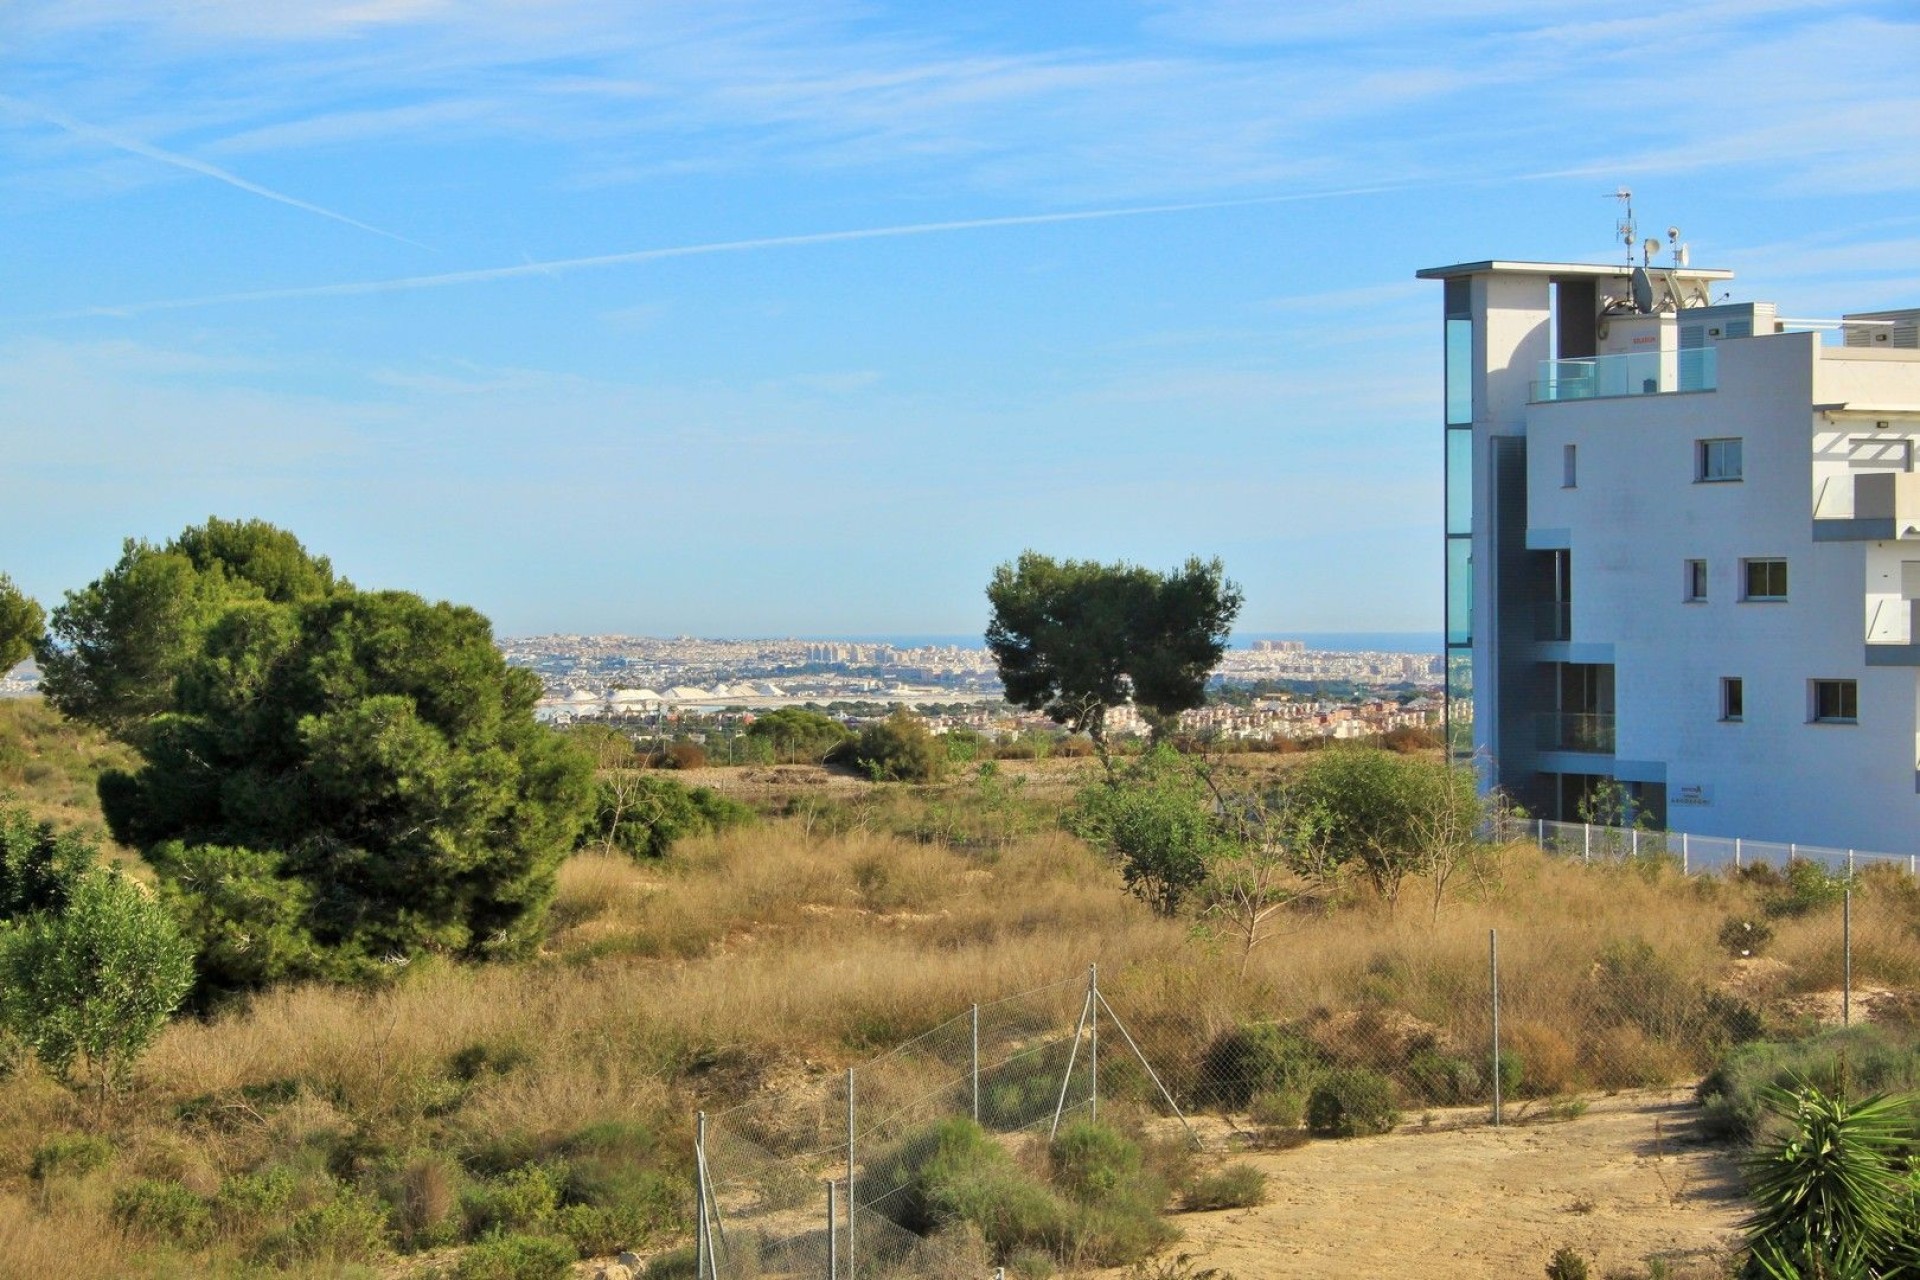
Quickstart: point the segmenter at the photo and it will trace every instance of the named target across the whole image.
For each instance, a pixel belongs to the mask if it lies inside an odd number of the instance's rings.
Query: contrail
[[[972,230],[1078,222],[1274,204],[1368,194],[1397,189],[1392,184],[1283,195],[921,223],[694,244],[407,277],[239,292],[81,309],[51,317],[69,319],[96,316],[133,316],[147,313],[263,301],[350,296],[456,286],[685,257],[866,240],[931,235]]]
[[[362,230],[420,248],[428,247],[409,238],[258,184],[210,163],[82,122],[59,112],[0,94],[0,107],[53,125],[73,135],[222,182],[243,191]]]

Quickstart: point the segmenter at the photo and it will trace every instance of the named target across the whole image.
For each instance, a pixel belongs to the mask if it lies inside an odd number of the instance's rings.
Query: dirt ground
[[[1269,1174],[1269,1202],[1259,1208],[1180,1216],[1186,1239],[1170,1252],[1191,1254],[1196,1267],[1217,1267],[1239,1280],[1348,1280],[1353,1277],[1539,1277],[1556,1248],[1569,1245],[1587,1258],[1596,1279],[1617,1270],[1643,1276],[1648,1258],[1662,1258],[1680,1275],[1738,1242],[1737,1226],[1746,1211],[1730,1148],[1703,1142],[1690,1092],[1662,1090],[1595,1099],[1578,1119],[1423,1132],[1416,1123],[1389,1135],[1250,1154],[1243,1157]]]

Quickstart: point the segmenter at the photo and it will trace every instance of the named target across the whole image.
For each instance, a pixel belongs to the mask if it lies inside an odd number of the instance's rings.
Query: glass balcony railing
[[[1612,713],[1550,712],[1542,714],[1542,745],[1543,749],[1613,755],[1615,748],[1615,717]]]
[[[1539,367],[1539,378],[1531,383],[1531,398],[1535,403],[1710,390],[1717,388],[1717,347],[1703,347],[1678,350],[1635,352],[1573,360],[1543,361]]]

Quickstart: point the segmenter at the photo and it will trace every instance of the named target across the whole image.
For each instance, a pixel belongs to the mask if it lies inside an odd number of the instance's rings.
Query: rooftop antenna
[[[1689,265],[1690,255],[1688,246],[1680,241],[1681,229],[1676,226],[1668,226],[1667,233],[1675,267],[1685,267]]]
[[[1616,224],[1616,233],[1620,238],[1626,249],[1626,266],[1633,267],[1633,253],[1636,243],[1637,233],[1632,206],[1632,191],[1623,185],[1610,196],[1621,203],[1622,215]]]

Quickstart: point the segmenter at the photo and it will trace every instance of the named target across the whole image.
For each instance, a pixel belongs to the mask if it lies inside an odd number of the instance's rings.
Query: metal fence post
[[[830,1178],[825,1180],[827,1193],[827,1244],[828,1280],[838,1280],[836,1182]]]
[[[1499,1128],[1502,1123],[1502,1108],[1500,1038],[1500,1007],[1497,930],[1490,930],[1490,980],[1492,1025],[1493,1124]]]
[[[1850,884],[1843,895],[1843,1027],[1850,1026],[1852,971],[1851,932],[1851,887]]]
[[[1683,876],[1690,874],[1690,855],[1688,835],[1684,831],[1681,835],[1681,847]]]
[[[1639,831],[1637,827],[1631,829],[1630,833],[1631,845],[1631,856],[1636,859],[1639,857],[1638,841]]]
[[[1850,879],[1855,871],[1855,851],[1850,848],[1847,852],[1847,871]]]
[[[1091,1102],[1090,1119],[1098,1123],[1098,1007],[1097,964],[1089,966],[1090,1052],[1090,1086]]]
[[[1736,870],[1741,869],[1742,863],[1741,853],[1742,847],[1741,838],[1736,836],[1734,840],[1734,866]]]
[[[978,1124],[980,1117],[979,1038],[979,1005],[976,1003],[971,1006],[970,1021],[970,1067],[972,1119]]]
[[[1546,821],[1543,816],[1542,818],[1537,819],[1537,843],[1544,851],[1546,847]]]
[[[707,1225],[705,1139],[707,1117],[704,1110],[696,1113],[695,1169],[696,1193],[696,1275],[699,1280],[708,1280],[712,1260]]]
[[[1583,834],[1584,838],[1583,853],[1583,863],[1590,863],[1591,859],[1592,827],[1590,823],[1583,823]]]
[[[846,1073],[847,1115],[847,1193],[846,1272],[850,1280],[855,1272],[855,1222],[857,1214],[857,1198],[855,1192],[856,1120],[855,1073],[851,1067]]]

